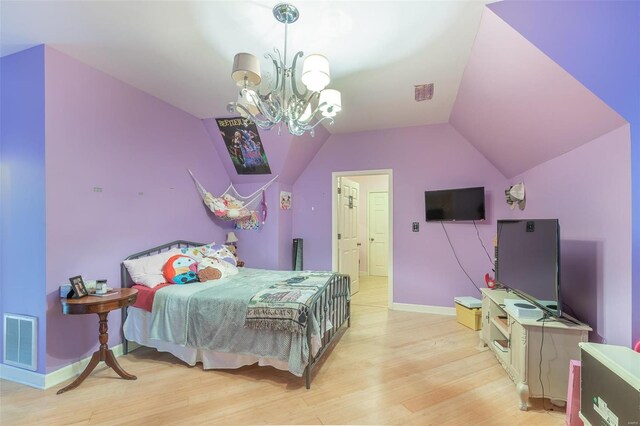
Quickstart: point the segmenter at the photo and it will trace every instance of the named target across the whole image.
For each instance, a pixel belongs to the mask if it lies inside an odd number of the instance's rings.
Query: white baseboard
[[[0,379],[2,379],[30,386],[35,388],[44,390],[55,386],[64,381],[79,375],[89,363],[91,356],[68,365],[48,374],[44,374],[26,370],[3,364],[0,364]],[[110,348],[117,358],[123,354],[123,344]]]
[[[455,316],[456,312],[454,307],[448,307],[425,305],[410,304],[400,303],[394,303],[390,306],[392,310],[423,313]]]
[[[0,379],[6,380],[40,389],[45,389],[45,374],[27,370],[5,364],[0,364]]]

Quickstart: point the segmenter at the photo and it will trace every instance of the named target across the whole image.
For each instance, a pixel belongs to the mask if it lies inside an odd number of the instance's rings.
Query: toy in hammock
[[[265,198],[265,190],[278,176],[276,175],[273,179],[253,193],[248,196],[242,196],[231,183],[221,196],[215,197],[203,187],[190,170],[188,170],[195,183],[204,203],[217,218],[228,221],[236,221],[235,229],[258,229],[261,225],[265,223],[267,215],[267,206]]]

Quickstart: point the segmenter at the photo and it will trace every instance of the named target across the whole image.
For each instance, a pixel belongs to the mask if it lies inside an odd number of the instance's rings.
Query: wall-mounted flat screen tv
[[[425,191],[425,199],[426,221],[464,221],[485,220],[485,194],[484,187],[473,187],[471,188],[448,189],[444,190]]]

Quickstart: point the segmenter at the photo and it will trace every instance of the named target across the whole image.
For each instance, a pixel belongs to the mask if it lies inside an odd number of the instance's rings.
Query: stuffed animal
[[[209,193],[207,192],[204,197],[204,202],[209,208],[217,217],[221,217],[226,215],[227,211],[227,206],[226,208],[225,201],[221,198],[214,197]]]
[[[220,279],[222,276],[222,270],[218,267],[219,262],[213,259],[206,258],[198,264],[197,272],[198,280],[201,282]]]
[[[227,246],[228,250],[232,253],[234,257],[236,262],[236,266],[241,267],[243,267],[245,263],[244,261],[238,259],[237,252],[237,247],[234,245],[231,244]]]
[[[184,284],[192,282],[196,282],[198,278],[196,274],[197,270],[197,264],[195,260],[187,256],[181,255],[174,255],[168,259],[163,268],[163,273],[167,282],[178,284]]]

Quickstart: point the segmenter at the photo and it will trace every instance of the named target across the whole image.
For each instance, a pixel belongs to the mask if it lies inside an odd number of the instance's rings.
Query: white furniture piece
[[[526,411],[529,397],[550,399],[553,404],[563,406],[567,400],[569,365],[571,359],[580,359],[579,343],[588,341],[588,332],[592,330],[588,325],[562,322],[549,318],[543,321],[516,317],[504,308],[506,299],[521,299],[515,293],[502,289],[482,289],[482,329],[479,333],[482,347],[487,346],[494,354],[514,382],[520,398],[520,409]]]

